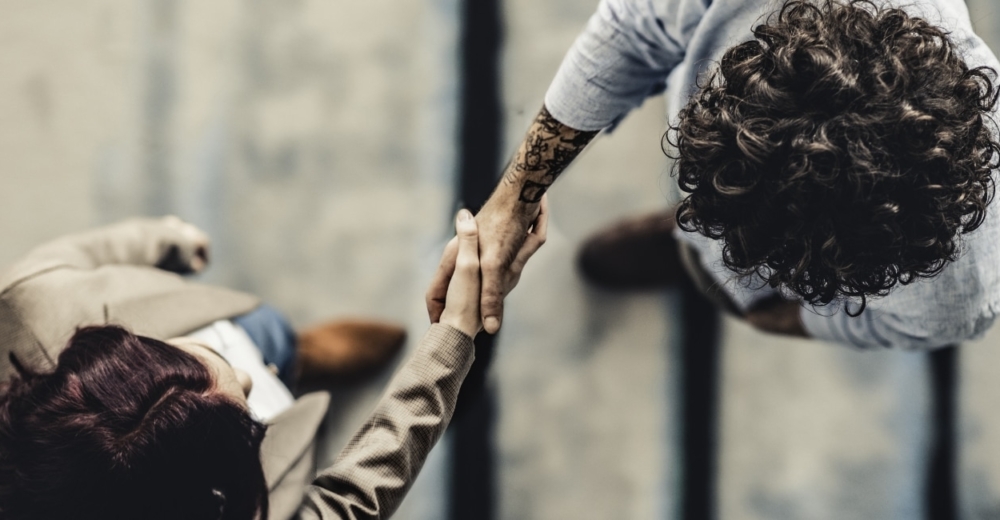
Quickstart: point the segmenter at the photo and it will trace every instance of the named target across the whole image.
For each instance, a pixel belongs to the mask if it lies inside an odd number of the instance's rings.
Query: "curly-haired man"
[[[685,197],[676,210],[619,224],[589,240],[580,254],[581,269],[592,282],[616,288],[664,286],[684,272],[715,301],[762,329],[866,347],[933,348],[976,337],[991,325],[1000,306],[1000,221],[991,203],[1000,153],[994,122],[997,59],[972,29],[968,12],[962,0],[617,0],[604,0],[565,58],[541,109],[494,193],[479,215],[484,287],[483,315],[487,332],[500,328],[506,252],[516,248],[548,187],[598,132],[611,126],[648,97],[667,89],[670,130],[663,138]]]

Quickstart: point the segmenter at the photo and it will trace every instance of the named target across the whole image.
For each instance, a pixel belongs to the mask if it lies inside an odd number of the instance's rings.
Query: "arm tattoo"
[[[507,185],[521,185],[519,200],[525,203],[538,203],[548,188],[593,138],[599,132],[593,131],[579,131],[559,123],[544,106],[531,126],[525,139],[514,158],[505,170],[504,181]]]
[[[551,184],[547,184],[537,183],[526,179],[521,191],[519,200],[523,202],[532,203],[537,203],[541,201],[542,197],[546,192],[546,191]]]

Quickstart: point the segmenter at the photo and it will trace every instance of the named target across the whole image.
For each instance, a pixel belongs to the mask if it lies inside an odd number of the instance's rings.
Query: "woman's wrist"
[[[447,325],[465,334],[474,339],[480,329],[480,322],[478,318],[475,321],[455,316],[449,314],[446,309],[442,315],[440,321],[441,324]]]

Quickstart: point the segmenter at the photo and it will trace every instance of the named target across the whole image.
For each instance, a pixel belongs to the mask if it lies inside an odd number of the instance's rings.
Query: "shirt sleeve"
[[[956,344],[979,337],[992,325],[995,317],[985,315],[972,319],[968,316],[953,316],[947,306],[941,306],[933,312],[920,317],[901,315],[877,309],[867,308],[859,316],[851,316],[844,306],[836,310],[824,307],[814,308],[803,305],[800,316],[805,330],[813,338],[863,349],[873,349],[928,350]]]
[[[667,77],[676,65],[683,60],[686,46],[707,5],[709,0],[602,0],[597,10],[564,59],[545,97],[546,108],[560,122],[578,130],[595,131],[607,127],[643,102],[648,97],[662,91]]]

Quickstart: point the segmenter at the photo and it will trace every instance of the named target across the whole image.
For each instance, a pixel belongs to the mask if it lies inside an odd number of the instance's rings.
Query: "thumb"
[[[468,261],[474,261],[478,270],[479,251],[478,250],[478,229],[476,221],[470,211],[463,209],[458,212],[456,219],[456,231],[458,238],[458,262]]]
[[[480,326],[479,298],[480,292],[480,271],[478,247],[478,229],[474,219],[469,211],[463,209],[457,214],[456,223],[458,249],[454,273],[447,290],[445,308],[441,316],[441,322],[452,326],[474,337]]]

